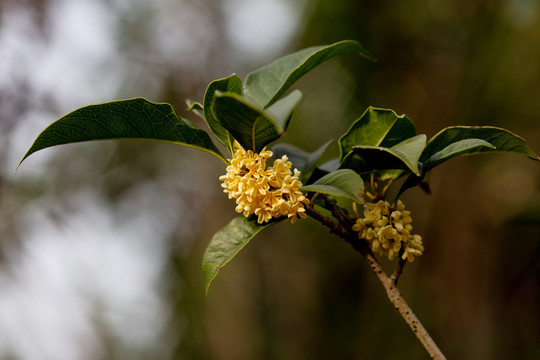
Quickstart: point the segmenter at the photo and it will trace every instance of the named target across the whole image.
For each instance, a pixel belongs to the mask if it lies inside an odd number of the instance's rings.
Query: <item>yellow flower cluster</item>
[[[398,201],[396,208],[392,208],[389,203],[382,200],[374,204],[365,204],[364,218],[358,218],[352,229],[358,232],[358,237],[366,239],[374,252],[380,255],[386,255],[391,261],[403,248],[403,252],[401,256],[403,260],[414,261],[414,256],[421,256],[424,249],[420,235],[411,235],[412,227],[412,218],[401,200]]]
[[[258,223],[262,224],[276,217],[287,216],[293,224],[298,217],[306,218],[304,204],[308,204],[309,200],[305,197],[299,189],[302,185],[298,178],[300,173],[297,169],[291,170],[292,165],[286,156],[275,160],[272,167],[266,168],[266,160],[274,155],[271,151],[263,149],[259,154],[255,153],[251,150],[246,151],[235,141],[235,152],[227,167],[227,174],[220,177],[224,191],[231,198],[235,198],[237,204],[236,211],[241,212],[246,216],[253,214],[258,215]]]

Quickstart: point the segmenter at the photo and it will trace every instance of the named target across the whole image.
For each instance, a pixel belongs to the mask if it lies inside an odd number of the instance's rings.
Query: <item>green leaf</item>
[[[205,119],[203,111],[203,105],[198,102],[197,102],[187,99],[186,101],[186,105],[188,106],[187,110],[190,111],[194,112],[196,114],[200,117],[204,119]]]
[[[265,224],[258,224],[256,218],[247,218],[243,216],[238,216],[230,221],[227,225],[215,233],[210,242],[204,254],[202,265],[203,274],[205,281],[206,291],[207,295],[212,282],[222,268],[234,258],[242,248],[244,248],[254,236],[264,229],[272,225],[277,222],[272,222]]]
[[[230,140],[228,131],[216,120],[212,110],[212,105],[216,92],[216,91],[224,93],[226,92],[230,93],[239,94],[241,93],[242,79],[235,74],[233,74],[228,77],[212,81],[208,86],[203,99],[203,107],[204,115],[208,125],[212,131],[220,141],[222,143],[230,150],[232,150],[232,144]]]
[[[482,148],[486,148],[494,150],[496,147],[486,141],[479,139],[464,139],[452,143],[447,146],[441,150],[435,153],[428,158],[424,161],[425,171],[426,171],[438,165],[451,158],[463,155],[469,154]]]
[[[223,127],[229,131],[245,150],[252,150],[258,153],[268,144],[282,136],[287,127],[293,111],[296,106],[303,96],[300,91],[296,90],[264,110],[249,102],[245,98],[233,93],[226,93],[216,92],[212,106],[213,114]]]
[[[452,126],[444,129],[430,139],[422,156],[420,161],[425,163],[425,171],[430,169],[453,157],[473,154],[503,152],[509,152],[521,154],[535,160],[540,160],[538,156],[532,151],[524,139],[516,135],[505,129],[488,126]],[[482,140],[493,146],[480,146],[478,140]],[[463,140],[472,140],[476,141],[463,142]]]
[[[384,147],[391,147],[398,144],[403,141],[416,135],[416,129],[414,124],[406,115],[398,116],[396,121],[392,127],[386,135],[380,145]]]
[[[374,178],[379,180],[380,181],[387,181],[393,179],[397,179],[405,175],[406,174],[410,174],[410,170],[409,169],[405,170],[399,169],[385,169],[387,170],[383,170],[375,171],[374,176]]]
[[[426,136],[422,134],[408,139],[390,148],[378,146],[354,146],[351,153],[346,157],[342,163],[342,168],[350,168],[359,173],[370,172],[376,170],[401,169],[410,171],[417,175],[420,175],[419,163],[419,159],[426,146]]]
[[[361,44],[355,41],[348,40],[335,43],[331,45],[311,47],[282,57],[267,65],[262,67],[247,75],[245,81],[243,94],[248,101],[262,108],[265,108],[273,103],[279,98],[299,79],[314,68],[324,62],[334,57],[345,54],[356,53],[370,60],[376,59],[364,49]]]
[[[392,110],[369,107],[362,116],[354,122],[346,133],[340,138],[338,142],[340,150],[340,161],[343,161],[346,156],[351,152],[354,146],[377,146],[390,147],[410,137],[415,135],[416,131],[411,120],[404,115],[399,116]]]
[[[276,159],[286,155],[292,164],[292,168],[295,168],[301,171],[305,168],[307,159],[310,154],[306,151],[298,147],[291,144],[285,143],[279,143],[272,146],[272,151]]]
[[[135,98],[94,105],[85,106],[66,115],[48,126],[37,138],[20,163],[35,152],[53,146],[72,143],[96,140],[123,139],[139,139],[169,142],[196,148],[209,152],[226,162],[223,156],[213,143],[206,132],[197,128],[190,122],[177,116],[171,105],[164,103],[154,103],[142,98]]]
[[[334,140],[330,140],[312,153],[309,153],[293,145],[283,143],[273,146],[272,150],[276,158],[280,158],[284,155],[287,155],[293,166],[301,172],[299,180],[304,184],[308,183],[311,176],[315,170],[320,159],[328,147]]]
[[[429,183],[425,181],[424,180],[425,174],[418,176],[414,174],[409,174],[403,183],[398,192],[396,196],[396,199],[400,197],[403,193],[405,191],[410,188],[417,186],[421,186],[419,187],[425,191],[425,192],[429,194],[430,192],[429,187]]]
[[[316,168],[322,156],[328,147],[334,140],[330,140],[324,144],[316,150],[308,155],[305,166],[303,169],[299,179],[303,184],[307,184],[312,175]]]
[[[415,186],[425,184],[424,179],[426,173],[433,168],[454,157],[485,153],[510,152],[526,155],[528,157],[535,160],[540,160],[536,154],[531,150],[525,140],[505,129],[488,126],[454,126],[444,129],[428,141],[426,148],[422,154],[420,162],[424,164],[421,176],[410,175],[406,180],[399,191],[398,196],[408,189]]]
[[[346,198],[360,204],[364,203],[363,195],[364,189],[364,184],[362,178],[355,172],[349,169],[341,169],[324,176],[312,184],[301,187],[300,190],[327,194]]]
[[[330,172],[328,173],[333,172],[339,169],[339,164],[340,166],[339,160],[338,158],[334,158],[330,160],[329,160],[322,164],[317,167],[319,169],[323,171]]]
[[[266,108],[266,110],[272,117],[276,122],[279,131],[282,133],[286,130],[293,111],[303,97],[302,93],[298,90],[294,90],[289,94]]]

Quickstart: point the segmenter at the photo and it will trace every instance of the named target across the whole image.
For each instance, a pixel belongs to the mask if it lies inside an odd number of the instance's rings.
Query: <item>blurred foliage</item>
[[[164,301],[166,319],[154,344],[137,343],[102,319],[108,310],[95,306],[95,346],[79,354],[81,359],[396,359],[419,359],[428,357],[398,314],[393,312],[383,290],[358,254],[310,219],[293,225],[279,224],[255,239],[223,274],[207,298],[199,264],[208,239],[230,219],[234,207],[220,191],[218,177],[225,169],[208,155],[172,146],[125,141],[103,148],[88,144],[56,153],[54,159],[36,158],[27,168],[46,160],[47,172],[35,177],[20,174],[13,179],[10,168],[0,177],[1,245],[5,273],[17,274],[17,264],[24,255],[25,227],[23,213],[38,208],[59,224],[81,207],[74,201],[77,193],[101,194],[106,210],[128,219],[139,207],[155,228],[162,225],[153,215],[165,218],[167,226],[152,245],[163,253],[164,264],[155,264],[161,272],[154,290]],[[337,139],[368,106],[391,108],[413,119],[419,131],[430,136],[447,125],[499,125],[526,137],[533,150],[540,150],[540,47],[540,2],[531,0],[495,1],[332,1],[313,0],[305,3],[305,14],[297,22],[303,26],[282,52],[347,39],[357,39],[380,60],[372,65],[352,56],[325,65],[298,83],[305,96],[283,140],[313,152],[331,136]],[[409,267],[400,282],[403,293],[448,358],[471,359],[536,359],[540,353],[540,222],[538,215],[540,172],[535,162],[511,156],[451,160],[431,176],[432,196],[414,190],[403,199],[415,214],[415,230],[422,235],[426,248],[424,256]],[[180,2],[164,1],[103,2],[115,16],[115,58],[124,70],[110,96],[117,98],[142,96],[183,108],[184,99],[202,100],[206,84],[213,78],[248,72],[260,65],[246,61],[238,69],[225,28],[224,1]],[[40,127],[73,107],[69,100],[30,91],[27,78],[19,76],[12,87],[0,89],[3,170],[7,166],[8,133],[37,108],[51,115],[39,119]],[[22,6],[32,13],[45,41],[51,26],[54,1],[2,1],[0,9],[5,15],[9,6]],[[15,358],[13,349],[0,349],[0,359]],[[154,195],[144,188],[158,188],[169,195]],[[183,29],[202,43],[177,35]],[[185,16],[198,20],[183,28]],[[88,101],[106,100],[96,93]],[[326,89],[318,86],[320,80],[330,84]],[[156,35],[166,47],[156,45]]]

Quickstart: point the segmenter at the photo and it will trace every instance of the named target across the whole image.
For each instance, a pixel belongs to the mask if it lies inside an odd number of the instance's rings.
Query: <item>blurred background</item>
[[[248,72],[290,51],[346,39],[358,40],[380,60],[372,64],[352,54],[326,63],[298,83],[304,98],[283,140],[312,151],[331,138],[338,139],[369,105],[388,108],[409,116],[428,138],[449,125],[497,125],[524,136],[535,151],[540,152],[540,0],[349,1],[295,0],[0,0],[0,360],[189,359],[426,359],[427,354],[387,299],[384,290],[358,253],[311,219],[274,226],[253,240],[221,274],[205,297],[200,261],[210,237],[236,215],[233,204],[221,190],[218,178],[225,170],[221,162],[206,153],[169,144],[129,141],[76,144],[46,150],[29,157],[14,176],[14,169],[39,132],[62,115],[87,104],[141,96],[153,101],[171,103],[181,115],[205,127],[185,109],[185,99],[201,100],[208,82],[235,72],[243,78]],[[425,254],[407,267],[399,283],[406,299],[449,359],[540,359],[540,165],[522,156],[508,154],[455,159],[437,168],[431,176],[431,196],[413,188],[402,198],[413,212],[415,232],[423,235]]]

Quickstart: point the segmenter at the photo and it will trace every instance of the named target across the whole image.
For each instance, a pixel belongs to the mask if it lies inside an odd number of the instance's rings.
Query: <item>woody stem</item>
[[[338,223],[317,211],[310,206],[306,206],[306,213],[313,218],[329,228],[331,233],[335,234],[343,239],[348,243],[365,258],[370,268],[375,274],[385,289],[389,300],[395,308],[401,315],[421,343],[432,358],[438,360],[445,360],[446,358],[412,310],[406,302],[396,284],[400,273],[395,273],[390,277],[385,272],[367,244],[365,240],[358,238],[356,232],[353,231],[343,217],[337,216]],[[334,215],[339,214],[338,210],[333,210],[329,209]]]

